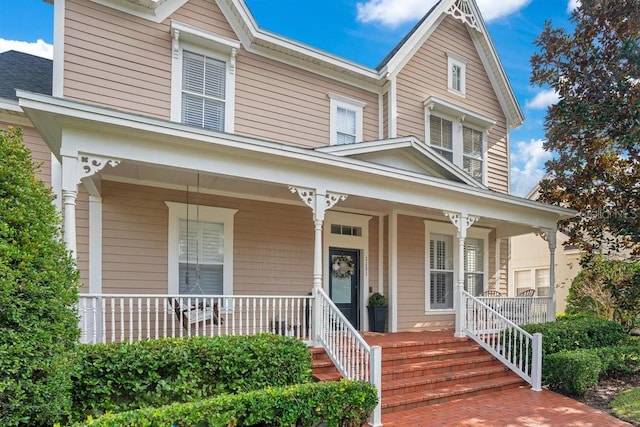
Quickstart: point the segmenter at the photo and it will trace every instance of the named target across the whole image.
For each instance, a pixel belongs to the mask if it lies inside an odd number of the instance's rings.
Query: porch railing
[[[321,310],[321,325],[319,333],[320,343],[336,366],[344,377],[353,380],[368,381],[378,389],[378,403],[372,415],[372,426],[381,426],[381,347],[377,346],[370,347],[363,338],[323,290],[317,289]]]
[[[250,335],[267,332],[290,336],[307,341],[313,336],[312,326],[313,312],[312,296],[247,296],[243,295],[225,296],[216,295],[198,296],[172,295],[145,295],[81,294],[77,308],[81,332],[81,343],[102,343],[200,335],[212,336],[227,335]]]
[[[513,322],[519,325],[530,323],[546,323],[554,320],[554,311],[553,302],[551,297],[533,297],[477,297],[478,299],[499,312]]]
[[[525,309],[518,306],[514,303],[507,302],[507,306],[498,305],[514,298],[476,298],[460,287],[460,309],[456,314],[461,317],[462,333],[471,338],[531,385],[534,391],[541,391],[542,345],[542,335],[538,333],[532,335],[525,331],[515,322],[501,313],[507,313],[507,307],[515,310],[513,315],[521,316],[527,314]],[[519,297],[521,306],[528,302],[523,299],[530,299]]]

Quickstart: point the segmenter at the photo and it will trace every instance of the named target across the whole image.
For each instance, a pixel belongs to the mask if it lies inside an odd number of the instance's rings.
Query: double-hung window
[[[229,132],[234,132],[235,69],[237,52],[240,46],[239,42],[184,24],[172,20],[172,63],[171,120],[206,129]]]
[[[424,101],[425,111],[425,141],[432,149],[449,161],[463,170],[478,182],[485,183],[486,179],[486,160],[487,150],[486,137],[488,129],[497,122],[493,119],[489,118],[468,109],[439,98],[431,96]]]
[[[444,234],[435,233],[431,233],[429,239],[429,304],[431,309],[453,309],[453,289],[454,273],[453,250],[453,236]]]
[[[363,137],[363,111],[366,104],[362,102],[336,94],[329,94],[330,104],[330,143],[331,145],[361,142]]]
[[[449,91],[458,95],[465,96],[466,90],[466,60],[460,56],[451,52],[447,52],[448,81],[448,89]]]
[[[168,289],[170,294],[193,295],[220,295],[233,294],[233,220],[236,210],[206,206],[197,206],[171,202],[166,202],[169,209],[169,219],[168,242],[169,249],[168,270],[169,280]]]

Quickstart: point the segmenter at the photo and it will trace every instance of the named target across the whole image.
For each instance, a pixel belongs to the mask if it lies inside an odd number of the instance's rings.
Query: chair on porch
[[[495,290],[489,290],[482,292],[480,295],[480,297],[502,297],[502,295],[499,291]]]
[[[194,324],[199,323],[203,325],[209,325],[213,324],[218,325],[223,323],[224,319],[220,317],[218,303],[214,303],[212,308],[203,302],[189,305],[181,304],[179,299],[174,298],[169,300],[169,304],[173,309],[174,312],[186,330],[193,329]]]
[[[518,297],[533,297],[535,294],[535,289],[527,289],[521,292],[517,294]]]

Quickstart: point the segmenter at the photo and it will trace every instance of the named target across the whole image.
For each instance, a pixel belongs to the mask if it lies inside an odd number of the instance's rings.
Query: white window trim
[[[448,120],[452,122],[452,129],[453,163],[463,170],[463,127],[467,127],[482,132],[483,145],[482,156],[482,178],[481,183],[487,185],[488,165],[488,143],[489,129],[496,124],[496,120],[473,111],[436,97],[430,96],[424,101],[425,113],[425,131],[424,140],[426,145],[431,146],[430,121],[432,115]]]
[[[200,221],[223,223],[224,229],[223,295],[233,295],[233,271],[234,265],[233,256],[234,216],[238,210],[233,209],[205,206],[198,206],[198,216]],[[168,294],[179,294],[179,265],[178,254],[179,232],[179,219],[185,219],[196,220],[196,206],[180,203],[165,201],[169,209],[168,240]]]
[[[460,56],[452,52],[447,52],[447,83],[448,91],[457,95],[464,97],[466,96],[466,70],[467,60]],[[454,65],[459,67],[461,71],[460,82],[460,90],[458,90],[453,87],[452,68]]]
[[[353,111],[355,111],[356,115],[355,121],[356,127],[355,138],[355,142],[361,142],[363,138],[363,110],[366,105],[366,103],[337,94],[329,93],[328,96],[330,99],[330,145],[337,145],[337,109],[342,108]]]
[[[225,62],[226,66],[225,89],[225,117],[224,132],[231,133],[235,132],[235,79],[236,55],[241,43],[176,21],[171,21],[172,38],[171,106],[170,117],[171,121],[180,123],[182,119],[182,85],[183,51],[186,50]]]
[[[453,238],[453,285],[455,291],[455,286],[458,281],[458,277],[459,254],[459,241],[457,235],[457,230],[452,224],[448,223],[434,221],[424,220],[425,230],[425,256],[424,260],[425,270],[425,315],[444,314],[451,314],[455,313],[455,309],[430,309],[430,265],[429,261],[430,255],[430,233],[436,233],[446,235],[451,235]],[[483,261],[484,275],[483,289],[487,290],[489,279],[489,236],[490,230],[478,227],[472,227],[467,230],[467,237],[484,239],[484,259]]]

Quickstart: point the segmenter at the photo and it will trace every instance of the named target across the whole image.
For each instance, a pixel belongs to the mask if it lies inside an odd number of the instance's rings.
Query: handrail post
[[[313,310],[312,339],[314,347],[322,347],[321,341],[322,315],[322,306],[323,306],[321,294],[321,288],[317,287],[314,287],[313,292],[314,299],[313,302]]]
[[[466,310],[467,302],[466,298],[464,294],[464,286],[463,282],[458,282],[455,286],[454,300],[454,304],[456,312],[455,317],[455,330],[454,337],[464,337],[465,335],[463,331],[463,328],[466,323]]]
[[[370,383],[374,385],[377,390],[378,402],[372,414],[370,426],[377,427],[382,426],[381,414],[382,374],[382,348],[379,346],[372,346],[370,356]]]
[[[542,334],[540,333],[533,334],[532,347],[532,354],[531,377],[531,383],[533,391],[541,391],[542,373]]]

